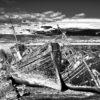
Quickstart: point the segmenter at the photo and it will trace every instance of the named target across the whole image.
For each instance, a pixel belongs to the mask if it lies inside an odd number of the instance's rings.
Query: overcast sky
[[[48,11],[58,11],[64,13],[62,14],[66,14],[66,16],[71,17],[75,15],[76,14],[81,13],[85,13],[86,15],[86,17],[96,18],[100,18],[100,0],[0,0],[0,7],[7,9],[9,11],[15,11],[16,9],[22,11],[20,10],[35,12],[33,13]]]

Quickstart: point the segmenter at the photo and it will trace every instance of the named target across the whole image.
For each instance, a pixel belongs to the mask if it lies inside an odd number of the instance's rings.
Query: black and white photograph
[[[0,0],[0,100],[100,100],[100,0]]]

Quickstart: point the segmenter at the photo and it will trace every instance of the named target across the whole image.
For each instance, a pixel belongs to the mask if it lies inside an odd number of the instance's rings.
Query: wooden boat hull
[[[45,86],[60,90],[62,89],[62,85],[59,73],[59,68],[61,65],[61,57],[60,48],[58,43],[49,43],[51,44],[46,44],[41,46],[33,47],[35,48],[30,48],[30,47],[26,49],[26,50],[22,56],[23,56],[21,60],[18,61],[18,58],[17,61],[15,56],[13,56],[13,62],[11,67],[12,71],[11,75],[12,75],[13,78],[17,80],[21,80],[29,83],[30,84],[36,85]],[[17,48],[15,47],[10,49],[12,50],[11,51],[14,51],[14,48]],[[13,55],[17,52],[16,51],[12,53],[14,54]]]
[[[69,83],[75,86],[82,86],[86,87],[87,86],[96,87],[100,88],[100,76],[99,78],[100,72],[100,67],[99,69],[100,63],[100,53],[99,49],[100,51],[100,46],[93,45],[89,46],[91,45],[75,45],[77,46],[72,45],[70,46],[64,46],[63,50],[62,51],[62,59],[63,59],[68,62],[66,64],[63,68],[61,74],[63,79],[66,84]]]

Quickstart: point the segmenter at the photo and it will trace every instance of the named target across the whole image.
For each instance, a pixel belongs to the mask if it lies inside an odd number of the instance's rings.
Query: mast
[[[62,34],[62,40],[64,40],[64,41],[67,45],[71,45],[69,41],[68,40],[68,36],[66,36],[65,32],[62,32],[62,31],[58,24],[57,25],[57,26],[59,30]]]
[[[16,34],[16,32],[11,19],[9,15],[10,22],[12,26],[13,32],[15,34],[13,34],[15,38],[17,48],[16,52],[19,60],[23,59],[22,58],[22,57],[19,50],[17,37]]]
[[[63,31],[62,33],[62,31],[58,24],[57,25],[57,26],[59,30],[62,34],[62,39],[68,38],[67,37]]]
[[[15,38],[16,44],[18,44],[17,35],[16,37],[16,32],[11,19],[9,15],[10,22],[13,30],[13,33],[15,34],[13,34]]]

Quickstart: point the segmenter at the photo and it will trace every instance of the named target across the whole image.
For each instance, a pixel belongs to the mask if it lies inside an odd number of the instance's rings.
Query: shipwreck
[[[91,92],[100,93],[100,67],[99,69],[100,63],[100,46],[96,44],[98,43],[93,41],[89,42],[88,37],[86,41],[79,41],[77,40],[82,40],[78,38],[74,41],[73,36],[71,41],[69,34],[73,34],[73,31],[72,29],[67,30],[67,32],[63,33],[59,27],[58,28],[60,35],[56,37],[56,36],[48,42],[44,40],[41,45],[37,43],[39,43],[44,39],[43,36],[40,40],[40,36],[38,40],[29,44],[25,43],[18,43],[17,36],[14,32],[14,36],[16,40],[16,44],[10,47],[11,56],[12,58],[10,62],[6,56],[4,58],[4,62],[0,62],[4,65],[9,65],[9,72],[8,79],[9,79],[16,82],[12,84],[15,86],[15,84],[23,84],[31,86],[43,86],[63,91],[70,89],[72,90],[81,91]],[[76,31],[73,35],[78,34],[79,35],[82,31],[82,35],[85,32],[89,32],[88,35],[89,35],[91,31],[83,30],[74,30]],[[84,40],[85,36],[80,36]],[[93,35],[97,35],[95,34],[93,33]],[[90,41],[92,38],[91,36]],[[53,42],[50,41],[54,40],[53,41]],[[38,34],[37,37],[39,36]]]

